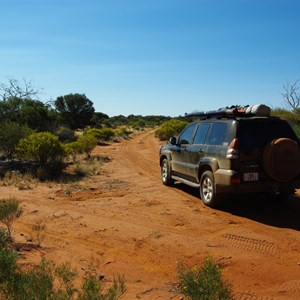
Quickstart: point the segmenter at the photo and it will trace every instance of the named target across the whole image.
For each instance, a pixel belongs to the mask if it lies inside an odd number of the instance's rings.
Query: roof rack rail
[[[187,113],[186,112],[185,117],[196,117],[205,119],[208,118],[220,118],[241,117],[247,117],[260,116],[269,117],[271,109],[267,106],[263,104],[259,104],[255,105],[249,105],[243,106],[237,105],[233,105],[229,107],[221,108],[217,110],[205,111],[195,112],[191,113]]]

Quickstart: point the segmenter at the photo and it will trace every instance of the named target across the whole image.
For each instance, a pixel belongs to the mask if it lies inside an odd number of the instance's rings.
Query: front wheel
[[[171,173],[170,166],[168,160],[168,159],[164,158],[161,164],[161,176],[162,182],[164,185],[171,186],[173,185],[174,181],[171,177]]]
[[[210,207],[215,207],[218,203],[218,198],[216,194],[216,191],[214,178],[213,173],[209,171],[205,171],[202,175],[201,177],[200,184],[200,196],[205,205],[209,206]]]

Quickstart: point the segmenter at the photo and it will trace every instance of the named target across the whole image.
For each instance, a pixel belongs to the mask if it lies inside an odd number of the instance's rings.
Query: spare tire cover
[[[290,139],[286,138],[279,138],[269,143],[265,148],[263,154],[263,166],[264,170],[269,177],[278,181],[285,182],[293,179],[299,174],[300,170],[300,150],[298,144],[294,141]]]

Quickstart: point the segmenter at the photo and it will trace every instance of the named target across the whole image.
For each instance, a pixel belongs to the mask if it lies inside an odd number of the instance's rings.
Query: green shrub
[[[128,139],[133,132],[127,127],[126,126],[122,126],[116,129],[116,136],[124,139]]]
[[[102,283],[99,280],[98,276],[94,275],[88,275],[83,284],[82,289],[82,293],[80,293],[78,299],[81,300],[114,300],[118,299],[125,293],[126,289],[125,282],[124,284],[124,279],[120,276],[119,275],[117,279],[114,279],[113,285],[105,292],[107,293],[103,293],[104,287]]]
[[[69,143],[73,142],[77,140],[77,138],[74,131],[70,129],[63,127],[62,127],[57,131],[56,135],[57,135],[60,142],[65,143]]]
[[[54,288],[54,263],[50,262],[43,259],[39,265],[33,269],[15,272],[13,282],[8,284],[9,288],[7,295],[12,297],[12,299],[25,299],[55,299],[54,297],[55,293]]]
[[[0,249],[0,299],[5,299],[24,300],[31,299],[68,300],[72,299],[85,300],[116,300],[125,293],[126,289],[123,278],[119,276],[113,283],[111,287],[107,289],[99,280],[99,276],[87,274],[80,290],[75,288],[74,283],[77,276],[76,271],[72,270],[69,264],[65,263],[57,267],[53,262],[43,259],[38,266],[29,269],[23,270],[17,266],[17,257],[16,253],[8,249]]]
[[[186,266],[180,266],[179,270],[180,286],[182,292],[188,299],[193,300],[228,300],[233,299],[232,290],[231,285],[227,282],[223,280],[220,268],[214,263],[209,256],[202,267],[195,267],[191,268]]]
[[[10,198],[6,199],[1,199],[0,202],[0,222],[4,224],[7,227],[8,233],[9,238],[12,239],[12,226],[16,219],[20,217],[23,211],[22,208],[19,207],[20,203],[17,199],[13,198]]]
[[[38,133],[34,133],[27,137],[21,140],[20,141],[17,147],[18,154],[21,158],[26,159],[32,160],[43,166],[50,165],[54,163],[62,161],[65,154],[64,150],[61,144],[58,139],[58,137],[48,132],[42,132]]]
[[[8,244],[10,240],[10,238],[7,232],[2,228],[0,228],[0,252],[2,249],[6,249]]]
[[[63,145],[64,150],[66,154],[66,157],[69,157],[74,161],[72,162],[76,161],[77,156],[83,153],[83,150],[80,143],[77,141],[69,143]]]
[[[298,124],[294,125],[293,123],[292,126],[292,127],[296,134],[299,139],[300,137],[300,125]]]
[[[300,124],[300,113],[296,112],[294,112],[287,110],[279,108],[275,108],[277,109],[272,109],[271,114],[274,116],[276,116],[287,120],[291,122],[292,123],[296,124]]]
[[[160,128],[155,131],[155,136],[161,140],[167,140],[171,137],[173,136],[177,136],[184,128],[187,124],[187,122],[179,120],[173,119],[163,123]]]
[[[133,122],[132,121],[131,125],[134,129],[138,130],[142,129],[146,127],[146,121],[144,120],[137,120]]]
[[[87,158],[89,158],[93,149],[95,148],[98,142],[97,138],[94,135],[90,134],[84,134],[80,136],[77,141],[78,145],[78,151],[86,154]]]
[[[63,265],[58,266],[55,270],[55,276],[58,278],[59,282],[60,291],[59,292],[60,297],[59,299],[65,298],[67,299],[71,299],[74,294],[76,290],[74,287],[73,282],[75,279],[77,275],[76,271],[72,269],[71,268],[70,264],[66,263],[61,264]]]
[[[288,121],[299,138],[300,138],[300,110],[290,111],[284,109],[278,108],[272,110],[272,115],[275,116],[282,118]]]
[[[1,294],[5,294],[10,290],[10,286],[13,284],[17,267],[17,254],[13,251],[7,248],[4,248],[0,249],[0,299],[10,299],[9,297],[5,298],[1,298]]]
[[[97,140],[101,142],[102,141],[107,141],[111,140],[111,138],[115,136],[115,132],[113,129],[109,128],[99,128],[101,129],[96,128],[92,128],[87,130],[84,132],[84,135],[90,135],[94,136]]]

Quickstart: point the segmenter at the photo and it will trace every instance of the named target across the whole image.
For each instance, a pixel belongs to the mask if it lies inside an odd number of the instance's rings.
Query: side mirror
[[[184,140],[180,140],[180,144],[179,142],[180,146],[183,145],[189,145],[189,142],[188,141],[183,139]]]
[[[169,143],[173,145],[176,145],[177,143],[177,138],[176,137],[172,137],[169,139]]]

